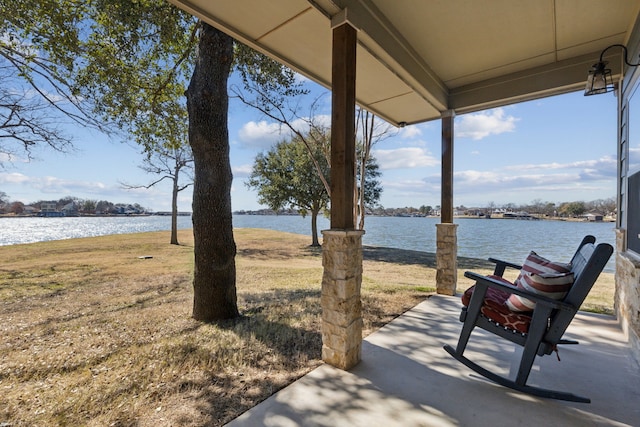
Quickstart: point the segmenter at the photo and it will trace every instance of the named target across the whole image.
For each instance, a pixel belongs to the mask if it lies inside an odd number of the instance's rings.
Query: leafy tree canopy
[[[304,139],[297,135],[293,136],[290,141],[282,141],[266,153],[261,153],[256,157],[252,172],[246,186],[258,191],[258,202],[275,211],[285,208],[297,209],[303,217],[311,213],[312,223],[312,245],[318,245],[316,218],[321,211],[328,213],[330,198],[324,182],[330,182],[330,170],[328,148],[330,140],[328,130],[312,136],[306,135]],[[379,199],[382,191],[378,178],[380,174],[379,167],[374,157],[370,156],[366,162],[364,188],[364,200],[369,207],[375,205]],[[309,133],[319,133],[318,129],[314,128]],[[360,170],[358,169],[355,179],[360,177]],[[309,144],[309,140],[317,143]]]
[[[319,177],[307,148],[298,138],[294,137],[291,141],[282,141],[265,154],[261,153],[256,157],[253,169],[247,184],[248,188],[254,188],[258,190],[258,202],[276,211],[286,207],[299,209],[303,216],[310,211],[324,209],[329,206],[329,198]],[[329,178],[330,172],[328,163],[321,148],[316,146],[312,154],[320,165],[325,178]]]
[[[365,162],[364,192],[363,197],[365,207],[372,208],[376,206],[380,199],[383,189],[379,180],[381,174],[377,161],[374,156],[370,154],[367,158]],[[361,176],[361,171],[359,167],[356,171],[358,186],[358,191],[360,191]]]
[[[585,213],[587,209],[585,203],[581,201],[576,201],[578,202],[573,202],[565,203],[561,205],[559,211],[563,214],[574,217],[579,216]]]
[[[296,135],[291,141],[282,141],[265,154],[260,154],[256,157],[252,172],[246,184],[248,188],[255,188],[258,192],[258,202],[276,211],[288,207],[298,209],[301,215],[306,216],[310,212],[312,220],[312,246],[318,246],[317,225],[317,215],[328,208],[330,198],[317,171],[317,164],[327,180],[329,180],[330,171],[327,159],[321,146],[315,145],[308,148]]]
[[[159,144],[172,146],[185,144],[188,124],[184,102],[184,93],[195,55],[197,20],[163,0],[92,0],[83,2],[71,0],[0,0],[0,12],[5,20],[0,25],[0,74],[11,77],[0,82],[0,99],[9,91],[14,94],[13,110],[0,105],[0,118],[16,117],[19,112],[31,126],[22,128],[11,127],[13,139],[22,141],[26,147],[45,141],[56,148],[62,148],[72,142],[55,125],[54,117],[62,115],[84,125],[88,124],[107,129],[101,124],[108,122],[135,136],[136,140],[146,148]],[[57,137],[46,140],[47,130]]]
[[[232,179],[229,157],[227,126],[229,69],[234,63],[246,82],[256,78],[255,93],[283,103],[289,95],[298,94],[295,73],[278,63],[236,44],[227,35],[181,11],[165,0],[0,0],[0,12],[7,21],[0,28],[0,37],[8,33],[28,53],[18,52],[18,76],[36,87],[40,78],[52,85],[61,84],[60,91],[73,106],[87,102],[86,117],[94,116],[114,124],[122,131],[133,135],[147,152],[160,145],[170,148],[180,147],[188,139],[193,152],[195,182],[193,207],[195,267],[194,282],[194,317],[200,320],[211,320],[237,316],[235,298],[235,248],[231,218],[230,188]],[[3,52],[19,51],[3,41]],[[38,74],[39,64],[45,64],[48,74]]]

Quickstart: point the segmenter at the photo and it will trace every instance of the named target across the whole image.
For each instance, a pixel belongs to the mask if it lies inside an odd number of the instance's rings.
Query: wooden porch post
[[[356,71],[356,49],[357,31],[351,25],[345,23],[333,29],[332,103],[331,149],[331,229],[354,230],[353,207],[353,198],[355,167],[355,93]]]
[[[449,224],[453,223],[453,169],[454,157],[453,153],[454,149],[453,145],[454,131],[454,121],[455,113],[450,110],[442,114],[442,119],[441,128],[442,126],[441,155],[441,223]]]
[[[437,225],[437,247],[436,252],[437,264],[436,285],[438,294],[455,295],[457,280],[457,237],[456,232],[457,224],[453,224],[453,215],[454,211],[453,202],[454,128],[455,111],[449,110],[442,114],[442,146],[441,169],[441,223]]]
[[[357,30],[346,20],[346,10],[333,19],[332,88],[331,161],[331,229],[323,231],[323,271],[321,302],[322,308],[322,357],[325,362],[342,369],[350,369],[360,361],[362,341],[362,309],[360,292],[362,277],[362,239],[363,231],[355,230],[353,211],[354,205],[353,199],[355,168],[355,106],[356,52]]]

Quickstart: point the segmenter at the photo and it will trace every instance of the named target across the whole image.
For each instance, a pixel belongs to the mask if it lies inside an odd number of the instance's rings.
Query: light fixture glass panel
[[[606,62],[599,62],[593,66],[589,73],[584,95],[586,96],[605,93],[615,90],[612,79],[611,69],[606,68]]]

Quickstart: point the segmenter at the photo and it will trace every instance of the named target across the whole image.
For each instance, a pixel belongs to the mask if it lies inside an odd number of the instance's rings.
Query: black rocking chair
[[[465,272],[465,276],[476,281],[472,293],[468,307],[463,307],[459,320],[464,322],[456,349],[448,345],[443,348],[456,359],[477,373],[503,386],[535,396],[577,402],[590,403],[590,399],[566,392],[550,390],[527,385],[527,380],[536,356],[550,355],[556,349],[558,344],[578,344],[561,338],[613,252],[612,246],[604,243],[596,245],[594,236],[586,236],[571,260],[571,270],[574,275],[574,282],[564,299],[555,300],[523,290],[507,284],[500,280],[506,267],[520,269],[519,265],[489,258],[496,264],[493,277],[479,275],[472,272]],[[498,375],[467,359],[463,354],[472,331],[477,326],[523,347],[519,368],[515,380]],[[527,333],[515,333],[481,313],[488,288],[496,289],[524,297],[537,303],[531,315]]]

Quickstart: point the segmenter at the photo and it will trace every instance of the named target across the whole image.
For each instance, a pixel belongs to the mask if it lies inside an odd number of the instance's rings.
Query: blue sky
[[[554,202],[603,199],[616,196],[616,97],[612,94],[587,97],[578,92],[460,116],[455,118],[454,179],[454,205],[483,207],[492,202],[496,205],[528,203],[535,200]],[[27,203],[39,200],[55,200],[65,196],[125,203],[137,203],[156,211],[170,210],[170,185],[161,185],[151,189],[125,190],[120,183],[147,184],[155,179],[138,168],[142,161],[139,147],[112,140],[96,132],[69,126],[66,131],[74,137],[76,149],[75,153],[63,154],[44,149],[37,151],[35,160],[28,162],[18,159],[0,169],[0,189],[12,199]],[[433,121],[396,130],[394,136],[379,142],[373,150],[383,173],[381,180],[383,188],[381,203],[384,207],[440,205],[440,121]],[[232,210],[249,210],[260,209],[255,192],[248,190],[244,184],[257,153],[268,149],[275,142],[283,138],[278,126],[262,117],[258,112],[232,100],[229,117],[230,155],[234,178],[232,193]],[[179,207],[180,211],[191,211],[191,192],[186,190],[180,193]],[[631,164],[640,165],[640,145],[631,145]],[[329,115],[330,96],[324,95],[319,113]],[[316,95],[323,90],[308,82]]]

